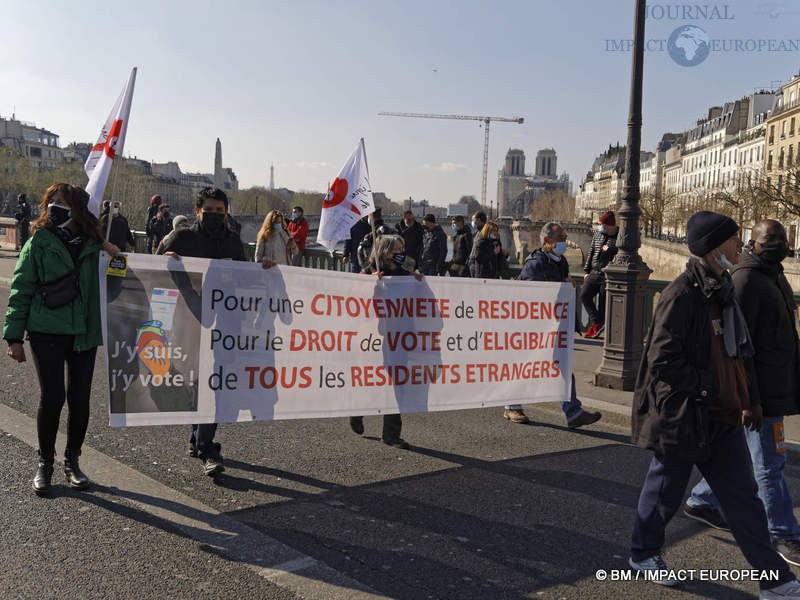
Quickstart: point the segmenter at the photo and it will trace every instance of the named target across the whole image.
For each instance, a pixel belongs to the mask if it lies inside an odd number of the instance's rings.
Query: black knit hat
[[[738,232],[739,226],[734,220],[727,216],[709,211],[699,211],[690,217],[686,229],[686,237],[689,250],[695,256],[702,257],[721,245]]]

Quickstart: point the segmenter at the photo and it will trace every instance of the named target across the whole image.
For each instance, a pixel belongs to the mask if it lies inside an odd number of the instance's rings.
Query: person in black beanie
[[[790,253],[785,227],[777,220],[764,220],[754,226],[745,252],[731,274],[736,294],[753,340],[755,356],[745,362],[752,391],[758,394],[764,416],[760,432],[746,430],[745,434],[761,499],[765,505],[770,535],[776,550],[790,564],[800,567],[800,526],[794,514],[794,506],[785,475],[787,456],[783,434],[784,416],[800,413],[800,352],[798,335],[795,325],[796,306],[792,289],[784,274],[782,262]],[[694,488],[684,507],[684,515],[713,527],[725,530],[729,529],[724,516],[719,510],[719,503],[705,480],[701,480]]]
[[[745,320],[737,302],[733,283],[727,270],[737,263],[742,246],[737,223],[725,215],[703,210],[693,215],[687,223],[687,244],[692,255],[684,272],[665,288],[657,305],[638,373],[632,407],[632,442],[654,453],[641,491],[634,523],[629,564],[635,571],[648,572],[648,579],[662,585],[677,585],[661,555],[667,525],[680,507],[694,465],[704,475],[728,518],[735,540],[754,569],[778,573],[778,580],[760,580],[761,598],[800,597],[800,584],[771,543],[763,504],[759,501],[743,427],[760,430],[762,414],[758,396],[750,391],[744,362],[755,354]]]

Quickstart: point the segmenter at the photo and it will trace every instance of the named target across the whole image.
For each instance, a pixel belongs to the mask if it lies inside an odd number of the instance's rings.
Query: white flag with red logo
[[[88,208],[95,216],[99,216],[102,199],[114,157],[117,153],[122,154],[130,113],[131,104],[137,69],[134,67],[126,84],[111,111],[103,127],[96,143],[93,147],[85,164],[84,169],[89,179],[86,189],[90,196]]]
[[[350,228],[361,218],[376,211],[369,176],[363,137],[333,182],[323,202],[317,238],[317,242],[332,251],[338,241],[349,238]]]

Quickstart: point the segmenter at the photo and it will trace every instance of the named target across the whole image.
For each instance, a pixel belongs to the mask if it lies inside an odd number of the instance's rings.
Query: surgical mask
[[[478,228],[477,223],[473,221],[471,221],[470,225],[473,230],[477,230]]]
[[[777,264],[783,261],[789,254],[788,244],[785,242],[778,242],[778,243],[766,245],[762,245],[762,251],[758,256],[765,262],[773,264]]]
[[[497,239],[497,235],[495,234],[490,234],[489,237],[490,239],[495,240]]]
[[[60,227],[64,226],[71,218],[71,211],[69,208],[58,204],[52,203],[48,205],[48,218],[55,226]]]
[[[556,256],[560,256],[564,255],[567,249],[567,245],[566,241],[561,241],[563,242],[557,242],[555,245],[553,252]]]
[[[292,220],[296,220],[298,218],[298,214],[296,212],[292,212],[291,214],[291,218]]]
[[[200,222],[203,229],[210,234],[219,234],[225,231],[225,214],[217,212],[200,212],[201,217]]]
[[[280,231],[282,228],[281,224],[277,223],[274,223],[273,226],[273,230],[278,231]]]
[[[734,266],[727,257],[727,256],[721,253],[714,259],[720,267],[727,271],[733,268]]]
[[[458,230],[458,226],[455,224],[451,224],[451,227],[452,231],[457,232]]]
[[[601,233],[606,233],[606,231],[605,226],[601,224],[598,228],[598,231]]]
[[[397,264],[400,265],[404,264],[406,258],[406,254],[404,253],[399,253],[394,255],[393,254],[392,261]]]

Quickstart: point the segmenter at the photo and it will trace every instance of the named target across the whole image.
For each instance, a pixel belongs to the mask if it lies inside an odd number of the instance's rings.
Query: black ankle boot
[[[39,451],[38,469],[32,483],[32,488],[35,493],[40,496],[46,496],[50,494],[51,490],[51,483],[54,467],[53,468],[54,459],[53,454],[46,456]]]
[[[89,487],[90,483],[88,478],[80,469],[78,459],[81,451],[65,450],[64,465],[64,473],[68,486],[75,489],[85,489]]]

